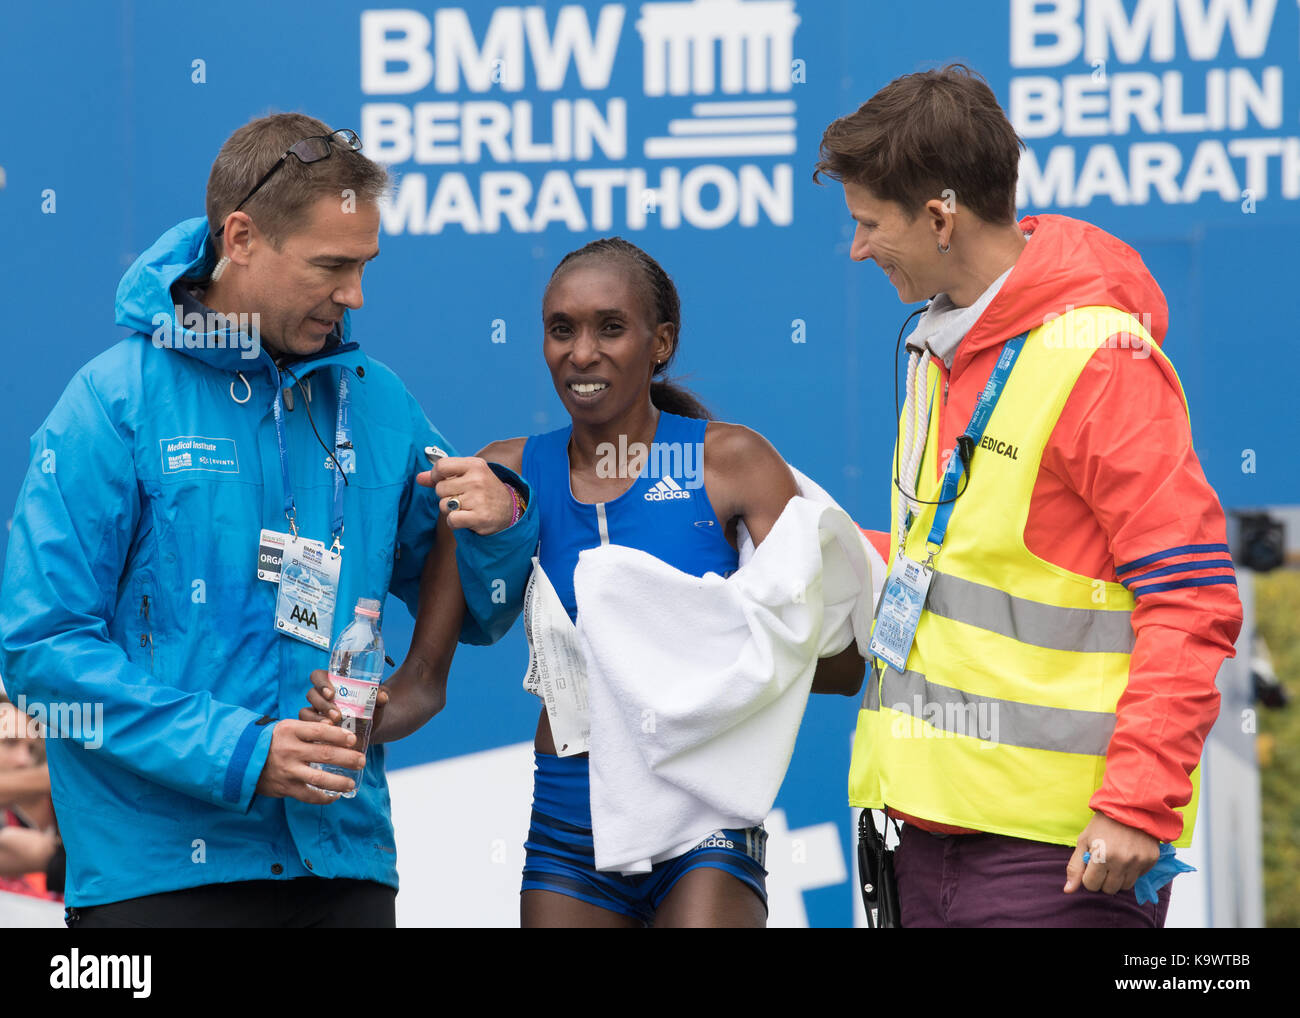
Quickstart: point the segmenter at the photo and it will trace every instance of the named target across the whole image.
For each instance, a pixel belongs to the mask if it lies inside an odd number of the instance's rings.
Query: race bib
[[[561,758],[589,751],[590,723],[585,662],[576,628],[537,559],[533,557],[533,569],[524,598],[524,620],[530,654],[528,668],[523,681],[524,689],[542,699],[546,708],[557,753]]]

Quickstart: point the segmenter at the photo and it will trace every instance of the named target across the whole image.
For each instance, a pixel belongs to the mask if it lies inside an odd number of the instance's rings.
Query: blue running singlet
[[[660,412],[655,438],[642,473],[627,492],[609,502],[593,504],[579,502],[571,492],[568,450],[572,426],[528,439],[522,455],[522,476],[530,483],[540,511],[540,562],[571,618],[576,621],[573,575],[580,551],[607,543],[640,549],[689,574],[700,576],[712,571],[725,576],[737,568],[738,554],[728,543],[703,486],[703,442],[708,422]],[[617,449],[610,459],[618,463]]]
[[[607,543],[640,549],[691,575],[730,574],[738,567],[738,554],[728,543],[703,485],[703,444],[708,422],[662,412],[641,474],[623,495],[602,504],[581,503],[572,495],[568,449],[572,426],[529,438],[523,451],[521,475],[529,482],[540,511],[540,562],[572,621],[578,617],[572,580],[580,551]],[[586,757],[558,757],[537,753],[533,810],[522,890],[548,890],[647,922],[682,875],[695,868],[724,869],[755,891],[766,906],[763,827],[713,833],[684,855],[655,865],[651,873],[627,877],[595,870],[591,828],[589,771]],[[611,450],[611,467],[627,463],[628,450]]]

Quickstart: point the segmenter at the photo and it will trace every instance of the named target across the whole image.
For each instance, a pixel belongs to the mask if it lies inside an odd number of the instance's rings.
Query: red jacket
[[[1180,835],[1183,821],[1173,810],[1191,800],[1190,775],[1220,707],[1215,680],[1222,660],[1232,655],[1243,617],[1226,539],[1224,513],[1197,460],[1178,384],[1162,360],[1118,338],[1095,352],[1073,388],[1047,444],[1032,496],[1024,537],[1031,553],[1072,572],[1126,585],[1137,599],[1132,619],[1135,636],[1128,686],[1118,702],[1116,727],[1108,748],[1104,780],[1089,805],[1112,819],[1170,842]],[[1091,305],[1111,306],[1135,314],[1158,343],[1163,343],[1169,315],[1163,294],[1134,249],[1090,224],[1059,215],[1025,217],[1020,229],[1032,235],[1005,284],[957,348],[950,374],[940,362],[939,449],[952,450],[1006,340],[1044,323],[1045,314]],[[955,828],[909,818],[926,829],[952,832]],[[888,555],[888,534],[872,534],[875,543]]]

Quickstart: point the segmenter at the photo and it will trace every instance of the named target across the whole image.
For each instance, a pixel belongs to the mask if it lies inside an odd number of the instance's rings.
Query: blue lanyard
[[[350,392],[346,368],[340,367],[335,439],[335,472],[333,490],[332,534],[336,546],[342,548],[339,543],[343,530],[343,498],[345,465],[354,464],[352,449],[352,430],[350,416]],[[345,456],[338,455],[347,449]]]
[[[346,458],[351,461],[352,433],[350,417],[350,399],[346,368],[340,368],[340,374],[335,439],[335,472],[333,490],[332,532],[335,552],[342,548],[340,541],[344,526],[343,489],[345,485],[343,474],[343,459],[337,454],[344,449],[350,453]],[[281,385],[283,378],[281,374],[277,385],[273,408],[282,474],[282,481],[284,496],[284,511],[293,534],[297,537],[296,516],[296,507],[289,470],[286,431],[284,426],[282,402],[283,392]]]
[[[1027,337],[1026,332],[1006,342],[990,377],[978,399],[969,424],[963,433],[971,442],[974,449],[978,447],[991,416]],[[945,537],[960,481],[965,472],[959,445],[952,452],[946,469],[932,526],[926,544],[941,547]]]

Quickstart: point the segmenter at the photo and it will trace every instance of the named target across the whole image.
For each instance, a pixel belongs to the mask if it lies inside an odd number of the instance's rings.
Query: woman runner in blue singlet
[[[653,258],[621,238],[594,241],[559,262],[543,298],[544,356],[557,393],[572,418],[569,426],[547,434],[492,442],[477,455],[515,470],[528,482],[540,513],[540,563],[572,621],[577,617],[573,580],[579,552],[606,542],[640,549],[689,574],[729,573],[737,567],[737,523],[743,521],[756,546],[765,538],[797,488],[783,457],[760,435],[744,426],[713,421],[692,393],[662,380],[676,354],[682,325],[676,287]],[[761,927],[767,922],[763,827],[716,831],[681,856],[656,864],[648,874],[625,876],[595,870],[587,755],[558,757],[545,706],[536,730],[534,799],[521,896],[521,922],[524,927]],[[409,658],[434,662],[423,671],[394,678],[380,691],[371,741],[392,741],[414,731],[440,710],[464,603],[460,598],[426,597],[424,584]],[[866,667],[852,642],[842,653],[819,661],[811,691],[855,695]],[[439,540],[425,570],[431,594],[455,583],[454,539]],[[303,720],[338,720],[324,671],[314,673]],[[634,450],[638,442],[651,452],[640,469],[609,469],[608,449]],[[457,526],[448,497],[460,494],[455,481],[438,480],[442,528]]]
[[[547,434],[492,443],[481,455],[518,471],[529,483],[542,511],[539,560],[571,619],[577,620],[572,577],[580,551],[606,543],[638,548],[691,575],[728,574],[737,568],[736,523],[743,520],[755,544],[762,541],[797,488],[783,457],[760,435],[742,426],[713,421],[691,393],[655,377],[666,373],[676,353],[681,325],[679,298],[670,278],[648,254],[618,238],[598,240],[566,256],[553,273],[543,299],[544,354],[556,391],[571,416],[571,425]],[[523,926],[763,926],[766,919],[764,833],[763,827],[715,832],[682,856],[656,864],[649,874],[630,876],[595,871],[587,755],[557,757],[545,708],[537,727],[535,791],[521,899]],[[814,691],[855,693],[865,668],[853,645],[819,665]],[[639,476],[609,468],[609,449],[635,449],[638,442],[650,451]]]

